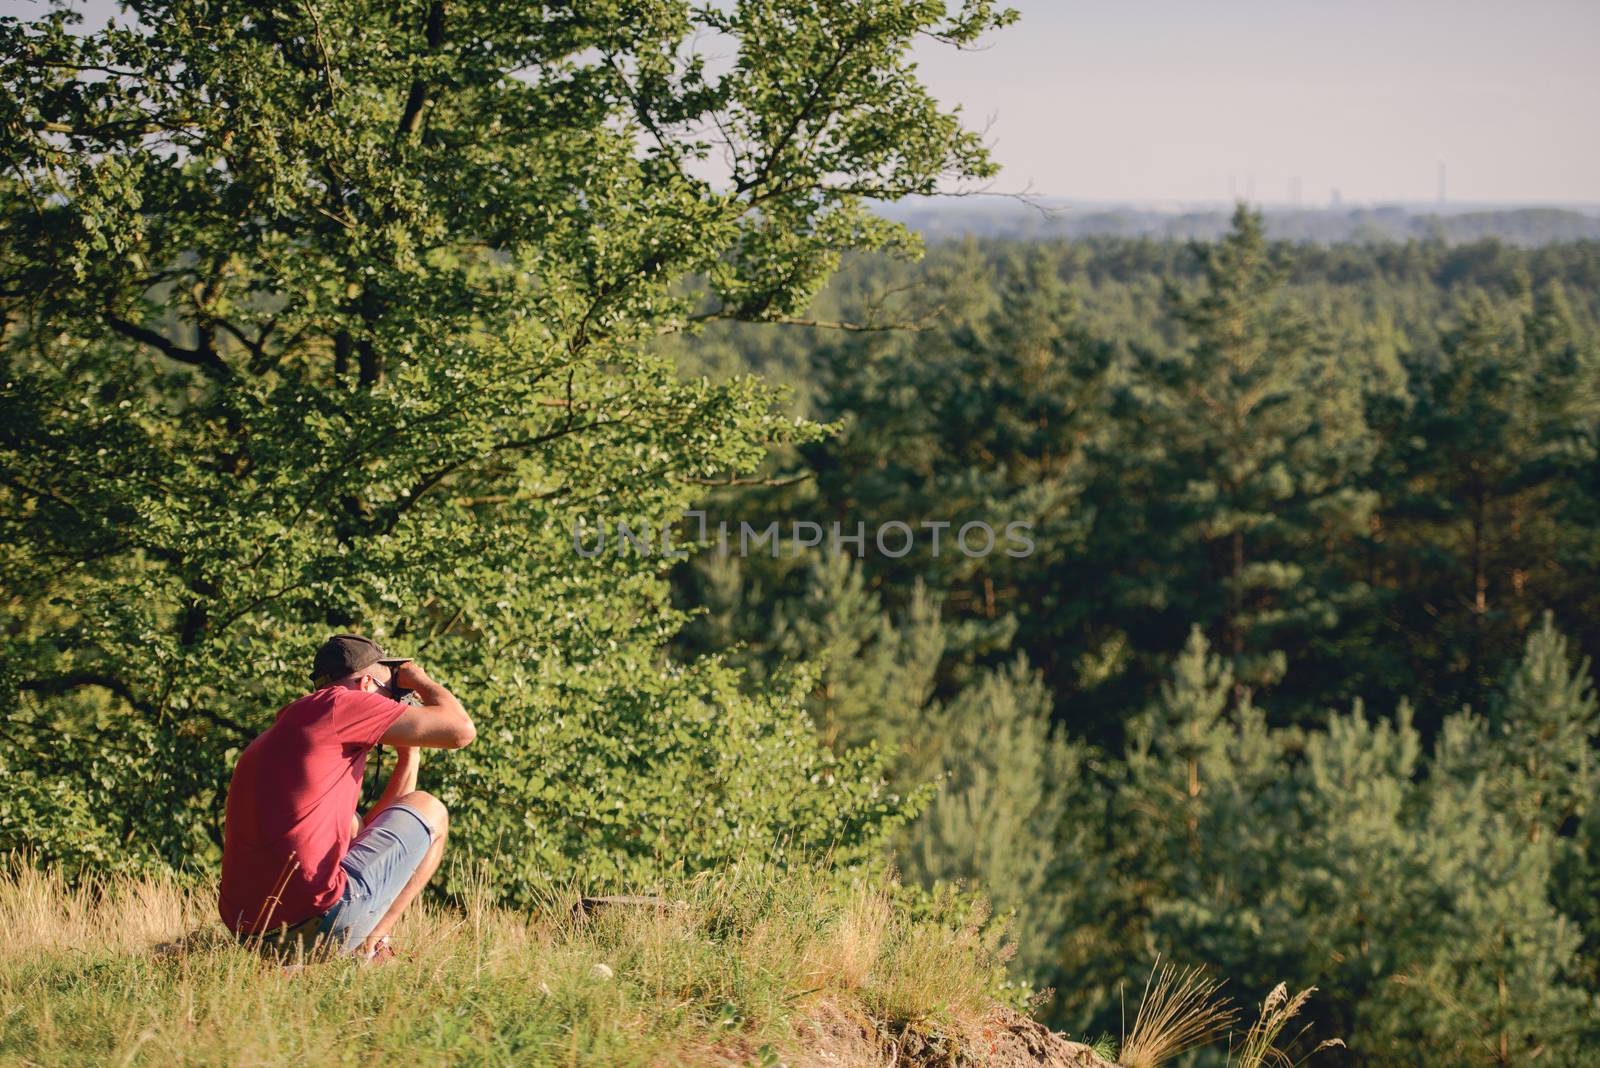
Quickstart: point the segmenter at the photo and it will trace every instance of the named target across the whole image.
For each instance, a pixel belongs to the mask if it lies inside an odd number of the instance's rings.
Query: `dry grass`
[[[892,905],[887,895],[874,888],[862,886],[854,889],[847,899],[838,922],[821,938],[811,942],[805,951],[802,972],[806,986],[822,986],[830,982],[845,990],[858,990],[865,986],[881,953],[892,915]]]
[[[1288,1023],[1300,1012],[1316,988],[1306,988],[1290,998],[1286,984],[1280,983],[1268,995],[1257,1018],[1241,1041],[1230,1054],[1229,1065],[1238,1068],[1293,1068],[1319,1051],[1345,1045],[1339,1038],[1325,1040],[1299,1061],[1292,1060],[1289,1054],[1279,1047],[1279,1040]],[[1303,1028],[1290,1043],[1305,1033]]]
[[[911,1035],[928,1046],[957,1047],[991,1009],[1004,969],[999,955],[971,923],[913,920],[891,905],[890,886],[880,879],[842,888],[826,873],[737,869],[663,888],[683,909],[611,909],[576,923],[560,901],[530,913],[498,908],[485,893],[471,894],[459,910],[428,906],[405,918],[395,936],[405,958],[381,969],[341,960],[289,972],[240,947],[215,923],[211,892],[160,879],[116,879],[71,889],[58,875],[21,863],[0,878],[0,1065],[367,1065],[393,1058],[408,1065],[669,1065],[887,1063],[888,1051]],[[155,952],[157,943],[182,940],[169,954]]]
[[[1236,1020],[1237,1010],[1218,994],[1223,983],[1206,977],[1201,968],[1178,969],[1158,962],[1147,982],[1133,1027],[1123,1041],[1118,1061],[1127,1068],[1155,1068],[1192,1048],[1210,1043],[1224,1036]]]
[[[0,872],[0,1066],[368,1065],[392,1058],[411,1065],[743,1065],[836,1066],[986,1062],[1004,1053],[1004,1064],[1055,1063],[1035,1039],[1012,1038],[995,1004],[1006,954],[979,912],[918,921],[896,907],[890,882],[872,879],[841,887],[829,874],[742,867],[663,888],[683,908],[607,910],[580,924],[565,907],[575,890],[522,913],[499,907],[481,884],[453,910],[429,905],[408,916],[395,935],[405,958],[376,970],[344,959],[289,972],[239,947],[216,922],[211,891],[160,878],[116,878],[72,888],[59,875],[22,862]],[[1154,968],[1120,1059],[1127,1068],[1151,1068],[1219,1037],[1235,1017],[1202,972]],[[1290,998],[1280,985],[1229,1060],[1242,1068],[1286,1068],[1280,1036],[1312,992]]]
[[[33,955],[80,950],[89,946],[108,951],[135,952],[173,934],[174,930],[193,930],[212,918],[213,913],[176,882],[167,878],[134,879],[119,877],[100,885],[84,884],[69,888],[59,876],[24,863],[13,865],[0,886],[0,962]]]

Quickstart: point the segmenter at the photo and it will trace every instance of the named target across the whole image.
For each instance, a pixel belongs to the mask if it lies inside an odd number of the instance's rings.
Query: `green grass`
[[[941,1048],[959,1049],[979,1035],[1004,971],[998,947],[977,925],[914,919],[892,906],[892,887],[881,879],[841,888],[827,874],[740,869],[684,881],[666,892],[684,907],[661,912],[615,910],[577,924],[559,904],[523,915],[474,901],[458,911],[429,905],[404,918],[394,937],[405,958],[382,968],[341,960],[289,972],[234,944],[215,921],[211,893],[155,878],[69,888],[58,875],[22,864],[0,878],[0,1065],[364,1065],[394,1063],[673,1065],[883,1063],[887,1045],[910,1032]],[[154,946],[197,931],[183,950],[162,957]]]

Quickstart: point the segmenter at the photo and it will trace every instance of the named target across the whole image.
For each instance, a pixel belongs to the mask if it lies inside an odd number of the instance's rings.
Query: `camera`
[[[395,700],[410,703],[419,703],[415,698],[414,691],[397,686],[391,682],[387,688],[391,697]],[[390,668],[392,675],[397,672],[399,667],[413,661],[411,657],[393,657],[391,658],[380,658],[377,662]]]

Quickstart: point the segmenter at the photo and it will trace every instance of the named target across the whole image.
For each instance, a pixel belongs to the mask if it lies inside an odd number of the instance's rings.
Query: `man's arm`
[[[396,747],[397,751],[404,747],[459,749],[471,743],[476,735],[474,724],[459,701],[444,687],[433,680],[415,663],[407,663],[398,668],[394,682],[396,686],[415,691],[423,704],[408,707],[381,738],[381,743]]]
[[[415,746],[395,746],[396,762],[384,789],[363,820],[358,822],[357,831],[400,797],[417,789],[418,771],[420,767],[420,754]]]

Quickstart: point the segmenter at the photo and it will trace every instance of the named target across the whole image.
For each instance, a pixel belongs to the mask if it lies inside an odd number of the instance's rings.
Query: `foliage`
[[[1167,297],[1184,342],[1177,353],[1145,356],[1127,398],[1130,418],[1146,429],[1145,446],[1129,440],[1111,470],[1126,492],[1170,501],[1170,514],[1141,549],[1162,567],[1155,573],[1162,589],[1134,589],[1140,601],[1209,621],[1240,685],[1258,688],[1274,683],[1287,668],[1277,632],[1314,633],[1337,615],[1321,600],[1333,584],[1310,577],[1305,546],[1343,541],[1366,526],[1374,495],[1350,483],[1371,462],[1374,446],[1363,419],[1361,394],[1327,351],[1316,345],[1308,320],[1282,293],[1288,270],[1264,240],[1259,217],[1240,206],[1228,236],[1200,249],[1202,284],[1194,293],[1172,286]],[[1185,606],[1171,570],[1202,572],[1209,567],[1212,578],[1196,588],[1208,599]]]
[[[946,776],[933,809],[902,834],[899,860],[918,883],[960,877],[1017,914],[1016,980],[1056,990],[1048,1017],[1080,1034],[1119,1027],[1122,991],[1139,988],[1153,954],[1213,968],[1259,1000],[1281,981],[1324,993],[1302,1009],[1308,1029],[1280,1050],[1292,1060],[1342,1037],[1349,1063],[1414,1064],[1425,1050],[1462,1063],[1579,1063],[1596,1017],[1600,824],[1594,810],[1594,669],[1600,420],[1594,289],[1597,246],[1273,246],[1248,211],[1221,242],[1197,249],[1145,241],[948,243],[915,269],[864,258],[821,296],[815,315],[875,327],[771,344],[733,327],[675,353],[806,385],[794,409],[839,424],[838,435],[783,452],[771,464],[786,485],[729,491],[706,505],[768,520],[1032,518],[1037,549],[1024,560],[864,556],[824,582],[837,561],[752,558],[722,572],[713,598],[697,564],[678,576],[684,603],[713,602],[720,629],[685,632],[679,651],[725,648],[761,673],[791,655],[840,659],[815,707],[850,708],[851,738],[881,737],[905,767]],[[760,637],[763,619],[829,620],[778,652]],[[1007,667],[1021,654],[1039,673],[1025,683]]]
[[[1314,732],[1268,728],[1261,713],[1248,707],[1211,722],[1203,751],[1157,743],[1129,752],[1120,819],[1110,826],[1122,914],[1138,918],[1145,939],[1187,960],[1212,964],[1247,989],[1267,989],[1280,976],[1323,985],[1305,1042],[1344,1037],[1353,1053],[1379,1064],[1402,1063],[1423,1048],[1460,1062],[1487,1055],[1493,1063],[1518,1063],[1536,1053],[1554,1064],[1578,1064],[1596,997],[1582,983],[1577,929],[1552,898],[1552,838],[1532,837],[1504,805],[1516,782],[1477,763],[1489,748],[1485,719],[1469,711],[1448,719],[1431,767],[1405,705],[1392,718],[1373,720],[1359,706]],[[1178,661],[1165,707],[1194,708],[1196,694],[1219,700],[1230,679],[1200,644]],[[1096,954],[1065,967],[1126,968],[1113,945],[1109,961]],[[1528,673],[1544,654],[1537,648],[1520,670]]]
[[[1492,715],[1494,744],[1485,748],[1485,761],[1496,774],[1499,793],[1496,808],[1513,814],[1519,826],[1534,840],[1567,832],[1592,809],[1596,783],[1595,743],[1600,737],[1600,719],[1588,660],[1573,663],[1566,638],[1556,630],[1552,616],[1547,612],[1539,628],[1528,633],[1523,657],[1512,674]]]
[[[1216,247],[1102,238],[1071,242],[946,242],[916,266],[860,257],[821,294],[814,315],[869,328],[766,339],[744,327],[720,327],[673,351],[686,366],[756,371],[799,387],[795,411],[838,423],[839,435],[781,453],[772,468],[798,484],[747,489],[716,507],[771,519],[1033,522],[1034,551],[1025,559],[944,557],[864,555],[865,580],[891,612],[904,608],[918,580],[941,601],[946,623],[988,625],[997,638],[980,653],[992,665],[1025,651],[1055,695],[1055,716],[1077,736],[1117,749],[1132,711],[1147,706],[1196,622],[1279,723],[1313,725],[1357,697],[1379,707],[1409,696],[1426,739],[1464,702],[1487,710],[1502,668],[1549,609],[1585,652],[1600,644],[1600,538],[1600,345],[1600,242],[1578,242],[1521,250],[1495,244],[1294,245],[1267,243],[1249,212]],[[794,584],[771,579],[763,562],[745,572],[744,612],[756,618],[797,594]]]
[[[1080,863],[1093,846],[1086,827],[1076,826],[1070,817],[1083,803],[1086,791],[1083,747],[1070,743],[1049,722],[1049,694],[1024,659],[980,678],[932,716],[931,730],[942,767],[941,786],[924,815],[903,834],[897,856],[904,876],[923,884],[964,883],[985,895],[997,910],[1013,914],[1010,930],[1017,946],[1016,969],[1027,977],[1047,976],[1075,904],[1065,900],[1076,885],[1065,868]]]

